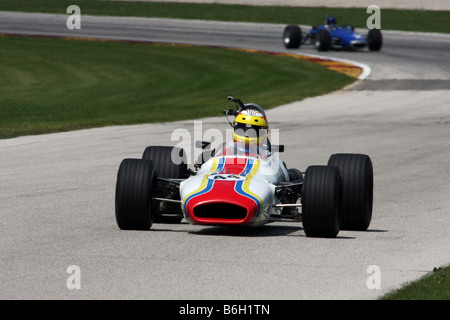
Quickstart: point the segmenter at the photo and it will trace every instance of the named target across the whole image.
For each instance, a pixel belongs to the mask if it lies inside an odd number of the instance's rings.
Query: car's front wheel
[[[302,31],[300,27],[296,25],[290,25],[285,28],[285,29],[283,33],[283,41],[285,48],[290,49],[297,49],[300,47],[302,39]]]
[[[367,230],[370,224],[372,216],[373,196],[373,169],[371,160],[369,156],[361,154],[333,154],[328,161],[329,166],[337,167],[340,171],[343,186],[342,191],[342,208],[343,212],[342,229],[349,230],[357,230],[362,231]]]
[[[340,203],[341,197],[341,180],[339,171],[336,167],[328,166],[309,166],[306,171],[303,185],[302,198],[302,221],[305,234],[309,237],[325,237],[329,238],[336,237],[340,229],[341,219],[341,207]]]
[[[151,161],[138,159],[124,159],[120,165],[117,177],[115,199],[115,210],[116,222],[120,229],[129,230],[147,230],[151,228],[153,222],[152,205],[152,197],[154,193],[155,185],[155,170]]]

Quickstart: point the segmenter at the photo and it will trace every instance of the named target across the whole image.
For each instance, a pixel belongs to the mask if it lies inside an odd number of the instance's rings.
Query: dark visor
[[[264,129],[266,128],[260,126],[242,123],[239,123],[235,122],[234,126],[234,130],[237,135],[253,138],[259,138],[260,134],[260,130],[261,131],[263,135],[267,133],[267,129]]]

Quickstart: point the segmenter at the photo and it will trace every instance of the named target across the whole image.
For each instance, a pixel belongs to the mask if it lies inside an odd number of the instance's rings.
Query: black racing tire
[[[151,228],[153,222],[152,207],[152,197],[155,186],[155,170],[151,161],[138,159],[124,159],[121,164],[118,171],[117,177],[115,199],[115,211],[116,221],[119,228],[125,230],[147,230]]]
[[[287,169],[290,181],[304,182],[302,181],[304,180],[302,172],[298,169],[294,168],[291,168]],[[294,186],[293,189],[296,193],[301,194],[302,187],[300,186]]]
[[[187,164],[186,155],[184,149],[176,147],[168,146],[150,146],[145,149],[143,154],[142,159],[149,160],[153,161],[154,166],[157,173],[158,177],[164,178],[168,178],[179,179],[184,177],[187,171]],[[177,162],[182,162],[180,163],[175,163],[172,159],[172,153],[176,158]]]
[[[341,221],[341,207],[340,203],[341,195],[341,180],[338,168],[330,166],[309,166],[306,171],[303,185],[302,198],[302,221],[304,231],[307,237],[316,237],[335,238],[339,232]]]
[[[378,29],[372,29],[368,31],[367,39],[368,47],[370,51],[379,51],[381,48],[383,43],[382,34],[380,30]]]
[[[303,181],[303,175],[300,170],[299,170],[295,168],[290,168],[288,169],[287,169],[289,176],[290,181]]]
[[[338,168],[340,172],[343,186],[342,193],[342,204],[343,216],[341,229],[346,230],[350,230],[363,231],[367,230],[370,224],[372,216],[373,196],[373,169],[372,162],[369,156],[361,154],[333,154],[328,161],[328,166],[333,166]]]
[[[317,33],[316,37],[315,42],[316,49],[319,51],[328,51],[331,47],[331,37],[329,31],[326,29],[322,29]]]
[[[181,179],[186,176],[187,168],[187,158],[184,149],[170,146],[150,146],[145,149],[142,159],[151,160],[153,163],[158,177],[176,179]],[[165,223],[176,224],[182,222],[182,217],[174,216],[166,216],[157,214],[154,219],[154,223]],[[175,155],[177,161],[182,163],[175,163],[172,159],[172,155]]]
[[[296,25],[290,25],[285,27],[283,34],[283,41],[285,48],[290,49],[296,49],[300,48],[301,43],[302,39],[302,31],[300,27]]]

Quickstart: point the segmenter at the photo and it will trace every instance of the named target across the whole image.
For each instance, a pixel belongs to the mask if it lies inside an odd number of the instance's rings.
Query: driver
[[[267,121],[266,116],[263,110],[259,105],[253,104],[246,104],[244,109],[239,112],[236,116],[233,123],[233,140],[246,150],[244,152],[258,151],[259,148],[267,149],[267,140],[269,129],[269,125]]]
[[[337,23],[337,21],[335,17],[331,15],[327,15],[326,18],[326,24],[329,25],[336,25]]]
[[[232,124],[233,130],[233,137],[234,145],[228,146],[224,142],[222,151],[223,155],[241,154],[247,156],[253,157],[266,158],[270,155],[270,151],[268,139],[269,127],[264,110],[259,105],[249,103],[251,104],[242,104],[242,106],[236,113],[234,121]],[[212,156],[216,155],[216,150],[215,149],[208,151],[204,151],[199,157],[195,164],[196,167],[200,167],[204,163]]]

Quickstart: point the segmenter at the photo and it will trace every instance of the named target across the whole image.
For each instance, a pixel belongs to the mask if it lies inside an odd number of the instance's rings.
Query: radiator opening
[[[206,204],[198,206],[194,208],[194,215],[199,218],[222,219],[245,219],[247,215],[247,210],[243,207],[237,205],[226,203],[209,203],[211,204]]]

